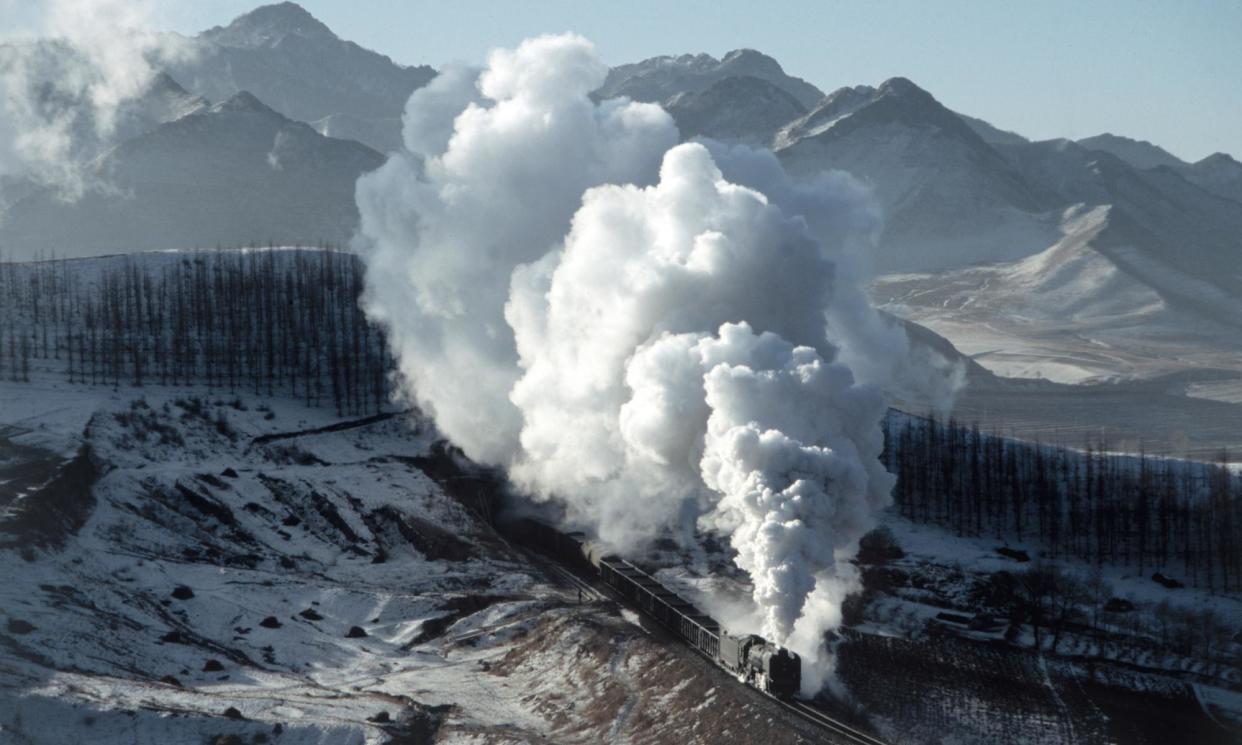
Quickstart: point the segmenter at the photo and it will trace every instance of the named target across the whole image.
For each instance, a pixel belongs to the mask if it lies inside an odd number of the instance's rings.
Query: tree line
[[[1003,541],[1036,542],[1049,558],[1076,557],[1093,563],[1130,566],[1172,587],[1182,582],[1216,591],[1242,591],[1242,479],[1230,469],[1226,452],[1214,464],[1109,452],[1106,443],[1090,443],[1081,450],[1004,438],[961,423],[894,413],[885,421],[885,465],[898,477],[893,497],[899,513],[914,522],[939,524],[962,536],[988,536]]]
[[[377,411],[388,399],[391,362],[383,333],[367,319],[358,302],[363,289],[364,267],[355,255],[327,246],[316,249],[219,250],[127,257],[0,264],[0,378],[27,382],[36,363],[73,383],[93,385],[204,385],[211,389],[297,397],[312,406],[331,405],[343,416]]]
[[[365,276],[359,257],[325,245],[309,249],[223,250],[0,264],[0,379],[27,381],[36,365],[75,384],[110,386],[131,385],[204,386],[214,390],[295,397],[312,406],[332,405],[341,416],[377,412],[388,399],[393,365],[382,330],[369,322],[359,304]],[[941,524],[960,535],[1037,542],[1049,557],[1068,556],[1151,571],[1176,572],[1182,581],[1213,590],[1242,591],[1242,481],[1221,462],[1210,464],[1109,453],[1105,443],[1093,443],[1080,450],[1024,442],[983,433],[978,427],[895,413],[885,421],[885,465],[898,476],[894,494],[897,510],[912,521]]]

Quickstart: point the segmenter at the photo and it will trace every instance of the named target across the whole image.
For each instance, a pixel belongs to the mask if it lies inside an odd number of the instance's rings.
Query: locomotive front
[[[785,698],[792,697],[801,690],[801,663],[799,655],[788,650],[770,643],[765,643],[758,648],[751,651],[750,660],[759,670],[764,681],[766,690],[777,697]]]

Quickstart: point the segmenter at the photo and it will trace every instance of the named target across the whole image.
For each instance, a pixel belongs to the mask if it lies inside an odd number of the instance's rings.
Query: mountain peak
[[[724,141],[738,141],[766,145],[778,129],[787,122],[804,114],[806,110],[794,96],[771,81],[751,75],[740,74],[722,78],[701,92],[681,92],[666,101],[663,106],[674,118],[684,139],[702,136]]]
[[[728,52],[720,61],[721,66],[732,65],[741,67],[753,71],[764,71],[774,74],[781,74],[783,70],[777,60],[756,50],[747,48],[742,48]]]
[[[655,57],[611,68],[606,81],[597,93],[604,98],[624,96],[640,101],[663,102],[680,93],[700,93],[721,79],[738,76],[749,76],[765,80],[779,87],[794,97],[802,107],[809,108],[823,97],[823,92],[804,80],[786,74],[775,59],[756,50],[743,48],[730,51],[720,61],[706,54]]]
[[[289,35],[310,38],[335,39],[335,35],[328,27],[295,2],[282,2],[276,4],[261,6],[236,18],[226,27],[216,27],[205,32],[203,36],[217,43],[233,46],[272,46]]]
[[[187,90],[169,74],[166,71],[158,70],[148,85],[148,89],[152,91],[162,91],[177,95],[189,95]]]
[[[1213,167],[1228,166],[1232,165],[1237,166],[1242,166],[1239,162],[1230,155],[1223,152],[1216,152],[1196,162],[1194,166],[1204,166]]]
[[[1153,168],[1157,166],[1167,166],[1175,168],[1186,167],[1186,163],[1162,148],[1150,142],[1109,133],[1103,133],[1099,135],[1078,140],[1079,144],[1089,149],[1108,152],[1120,158],[1134,167],[1141,169]]]
[[[878,91],[880,95],[888,94],[902,96],[917,96],[921,97],[932,98],[932,95],[907,78],[903,77],[894,77],[884,81],[879,87]]]
[[[272,109],[248,91],[242,90],[220,103],[213,106],[211,110],[215,112],[247,112],[267,114],[283,118],[280,114]]]

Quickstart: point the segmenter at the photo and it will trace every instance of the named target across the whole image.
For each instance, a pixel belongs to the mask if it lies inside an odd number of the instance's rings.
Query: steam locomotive
[[[722,630],[717,622],[651,576],[619,556],[606,553],[580,533],[566,533],[537,520],[525,518],[511,526],[516,538],[579,570],[596,576],[625,599],[649,615],[687,643],[744,682],[779,698],[790,698],[799,692],[801,684],[801,664],[799,656],[756,635],[734,636]]]

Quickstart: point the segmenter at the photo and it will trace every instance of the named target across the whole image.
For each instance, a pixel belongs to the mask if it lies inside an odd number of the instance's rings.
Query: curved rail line
[[[807,702],[797,699],[786,700],[748,685],[747,688],[761,694],[791,713],[830,733],[849,745],[889,745],[883,741],[838,720]],[[596,583],[559,564],[555,559],[538,552],[528,553],[555,578],[582,592],[584,598],[603,600],[611,597],[624,603],[625,598],[604,583],[602,591]],[[715,661],[701,651],[690,646],[695,653],[716,665]]]

